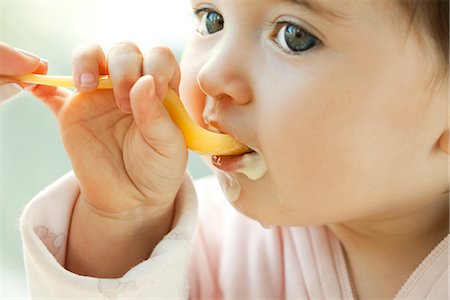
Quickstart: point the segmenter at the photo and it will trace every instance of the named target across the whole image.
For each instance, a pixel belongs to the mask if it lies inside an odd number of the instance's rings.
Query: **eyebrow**
[[[345,19],[346,17],[342,14],[332,10],[326,7],[318,2],[314,0],[290,0],[288,1],[298,5],[299,5],[305,8],[306,9],[316,13],[322,15],[330,17],[337,19]]]

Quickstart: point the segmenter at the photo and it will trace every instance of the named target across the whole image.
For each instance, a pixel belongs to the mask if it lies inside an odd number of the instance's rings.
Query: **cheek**
[[[187,111],[193,120],[198,124],[203,124],[203,110],[205,103],[205,94],[202,92],[197,83],[197,75],[203,64],[203,60],[198,53],[201,53],[201,49],[197,49],[196,45],[189,45],[184,52],[180,67],[182,76],[179,90],[180,96]]]
[[[395,70],[386,70],[374,75],[374,78],[363,78],[364,74],[374,74],[369,72],[359,72],[363,75],[337,79],[336,74],[321,74],[310,80],[303,78],[296,83],[292,82],[285,84],[282,90],[273,91],[266,99],[278,99],[279,102],[267,101],[260,105],[261,120],[258,126],[259,138],[273,184],[282,195],[283,203],[292,213],[309,222],[335,222],[387,208],[391,199],[407,198],[411,186],[418,186],[412,176],[425,159],[418,156],[421,152],[426,153],[429,143],[419,129],[425,126],[418,121],[425,117],[419,115],[419,103],[425,96],[420,93],[420,89],[410,88],[420,85],[418,81],[404,74],[398,78],[388,78]],[[352,207],[352,212],[344,208]]]
[[[315,215],[312,211],[323,208],[327,205],[327,200],[322,201],[325,189],[335,195],[343,188],[336,179],[345,176],[346,167],[348,167],[349,153],[332,142],[335,138],[334,130],[328,126],[326,121],[319,124],[305,114],[296,114],[286,111],[280,113],[281,121],[273,121],[273,125],[267,132],[263,148],[272,179],[282,194],[287,206],[294,210],[302,209],[307,217]],[[273,118],[277,119],[277,113],[273,112]],[[308,207],[313,204],[310,211]]]
[[[336,216],[345,217],[345,211],[336,213],[335,200],[340,199],[340,205],[345,201],[353,201],[352,194],[359,194],[360,187],[364,185],[365,177],[360,175],[366,172],[360,169],[363,158],[359,150],[365,146],[363,137],[367,135],[368,128],[361,125],[375,116],[364,116],[364,104],[356,100],[337,84],[333,87],[331,79],[326,76],[317,76],[321,78],[298,81],[272,95],[267,99],[280,99],[275,105],[268,101],[261,109],[262,121],[259,126],[261,134],[260,140],[272,181],[282,196],[284,207],[297,215],[303,221],[310,223],[336,221]],[[325,89],[323,82],[329,82]],[[341,80],[339,84],[346,85]]]

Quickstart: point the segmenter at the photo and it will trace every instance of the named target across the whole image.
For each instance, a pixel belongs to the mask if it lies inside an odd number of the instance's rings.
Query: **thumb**
[[[8,76],[11,75],[19,75],[31,73],[37,69],[40,65],[41,61],[39,57],[26,51],[13,48],[6,43],[0,42],[0,74]]]
[[[155,81],[152,75],[144,75],[135,83],[130,92],[130,103],[134,119],[139,130],[148,144],[156,150],[160,154],[164,153],[167,155],[179,153],[180,149],[186,150],[186,146],[182,134],[171,118],[164,106],[156,91]]]

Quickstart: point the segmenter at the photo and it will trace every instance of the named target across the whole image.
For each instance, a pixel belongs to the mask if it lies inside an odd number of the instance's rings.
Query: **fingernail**
[[[23,88],[19,85],[15,83],[9,83],[1,85],[0,86],[0,105],[2,105],[7,102],[11,100],[23,92]]]
[[[95,76],[90,72],[83,72],[80,76],[80,86],[83,87],[92,87],[97,85],[97,82]]]
[[[15,50],[21,53],[22,53],[22,54],[35,59],[42,60],[44,60],[39,57],[40,56],[35,55],[35,54],[23,49],[17,48],[15,48]]]

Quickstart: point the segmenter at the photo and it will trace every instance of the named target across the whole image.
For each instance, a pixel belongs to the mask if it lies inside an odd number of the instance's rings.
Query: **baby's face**
[[[191,4],[198,14],[199,21],[198,30],[183,56],[181,95],[197,122],[231,134],[256,151],[251,160],[267,166],[267,172],[260,178],[254,181],[238,170],[248,159],[223,157],[219,177],[234,206],[244,213],[266,225],[296,225],[332,223],[377,216],[390,217],[399,211],[406,213],[423,205],[423,199],[437,196],[446,189],[446,155],[437,149],[436,143],[447,124],[446,96],[439,92],[432,94],[431,76],[436,63],[430,55],[434,53],[426,45],[428,40],[421,41],[415,31],[409,27],[409,19],[394,1],[315,0],[310,2],[289,0],[195,1]]]

